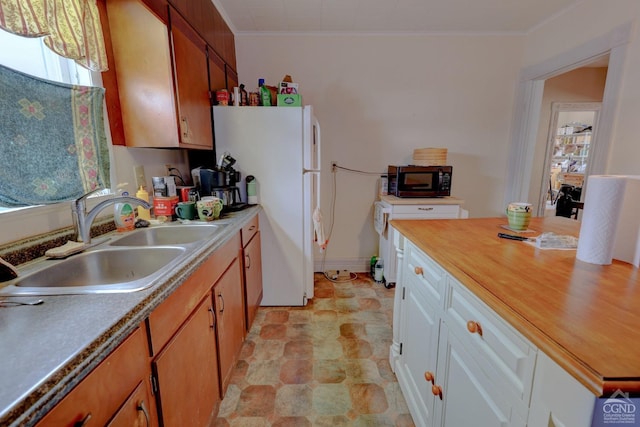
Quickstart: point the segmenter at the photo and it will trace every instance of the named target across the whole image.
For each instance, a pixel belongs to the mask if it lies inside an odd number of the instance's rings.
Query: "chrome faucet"
[[[152,206],[147,202],[139,198],[128,196],[119,196],[106,200],[100,201],[92,210],[87,213],[86,208],[86,199],[91,195],[103,189],[96,189],[74,200],[71,206],[73,222],[77,235],[78,241],[89,244],[91,240],[90,232],[92,224],[99,212],[108,206],[120,202],[130,203],[136,206],[141,206],[146,209],[151,209]]]

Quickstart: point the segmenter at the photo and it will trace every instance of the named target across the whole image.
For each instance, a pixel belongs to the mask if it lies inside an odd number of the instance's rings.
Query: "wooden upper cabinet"
[[[226,88],[226,83],[225,64],[223,60],[217,55],[213,49],[209,48],[208,56],[209,64],[209,80],[210,90],[214,92],[221,89]]]
[[[231,69],[231,68],[227,63],[226,68],[227,84],[227,88],[231,89],[235,87],[239,86],[239,81],[237,73],[235,70]]]
[[[144,2],[140,0],[107,0],[107,11],[115,72],[120,103],[125,144],[132,147],[179,148],[213,149],[212,127],[208,86],[208,73],[206,45],[177,13],[169,14],[166,2],[164,10],[160,1]]]
[[[209,0],[168,0],[186,19],[201,36],[206,42],[221,58],[235,70],[237,69],[235,51],[234,36],[230,29],[213,3]]]
[[[126,145],[132,147],[178,147],[178,129],[174,96],[173,74],[169,44],[169,34],[167,25],[140,0],[107,0],[107,10],[113,55],[113,59],[121,108],[123,129]]]
[[[209,83],[207,55],[205,42],[198,35],[180,16],[174,9],[170,9],[171,33],[172,46],[179,124],[181,146],[188,148],[198,148],[213,149],[213,135],[211,109],[211,102],[209,94]]]

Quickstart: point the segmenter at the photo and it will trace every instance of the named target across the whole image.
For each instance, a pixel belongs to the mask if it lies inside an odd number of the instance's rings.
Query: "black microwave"
[[[420,166],[416,165],[400,166],[394,166],[390,165],[388,168],[388,193],[397,197],[421,197],[425,198],[434,197],[445,197],[450,196],[452,172],[452,166]]]

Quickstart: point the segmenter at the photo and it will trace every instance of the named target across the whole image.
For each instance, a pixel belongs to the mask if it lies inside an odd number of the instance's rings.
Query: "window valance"
[[[45,37],[44,42],[52,50],[61,56],[75,60],[79,64],[91,70],[98,71],[106,71],[108,67],[105,47],[98,7],[95,0],[0,0],[0,28],[15,34],[28,37]]]

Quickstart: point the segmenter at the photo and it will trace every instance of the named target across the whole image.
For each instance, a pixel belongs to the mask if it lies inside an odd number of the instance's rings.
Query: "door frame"
[[[545,216],[546,201],[550,184],[549,175],[557,131],[559,126],[558,119],[560,113],[577,112],[593,112],[594,114],[592,125],[593,128],[591,133],[589,147],[589,154],[587,157],[587,165],[584,172],[585,184],[591,172],[591,161],[592,151],[596,145],[597,136],[597,132],[599,125],[599,118],[602,107],[602,102],[552,102],[551,107],[551,115],[546,142],[545,155],[542,178],[540,184],[540,196],[538,202],[538,207],[537,216]],[[583,197],[585,192],[581,192]]]
[[[609,62],[597,132],[597,137],[600,142],[591,153],[591,174],[601,174],[606,173],[617,107],[628,43],[631,39],[633,22],[628,22],[599,37],[541,63],[522,69],[516,93],[510,149],[508,159],[505,190],[503,206],[515,200],[528,201],[531,176],[534,166],[533,162],[545,80],[586,65],[603,56],[609,54]]]

